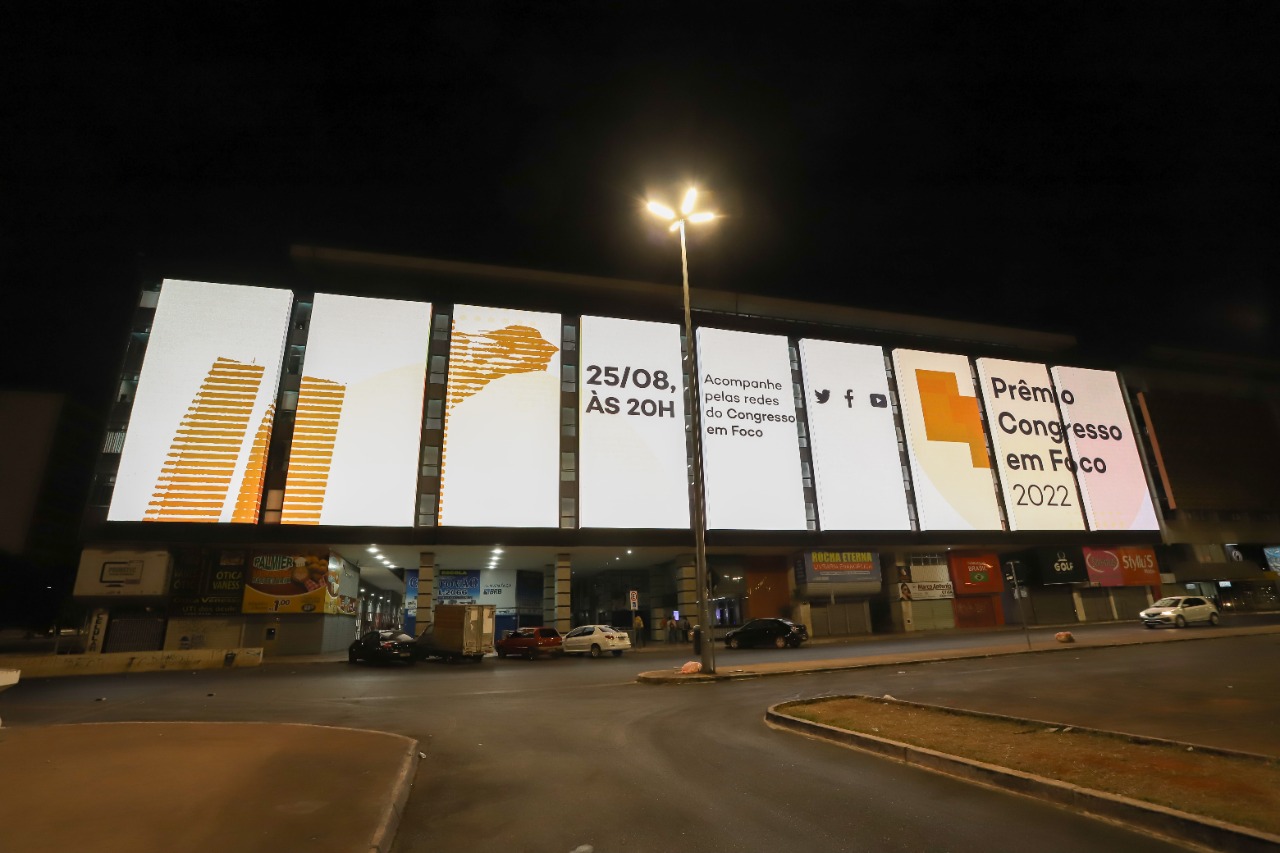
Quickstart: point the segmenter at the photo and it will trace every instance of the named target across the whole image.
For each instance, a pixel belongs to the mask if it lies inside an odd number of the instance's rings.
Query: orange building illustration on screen
[[[233,483],[236,467],[249,435],[251,417],[265,375],[265,367],[219,357],[213,363],[175,433],[144,518],[149,521],[218,522],[234,485],[236,498],[232,521],[253,523],[257,520],[274,409],[270,405],[255,431],[245,471],[238,485]]]
[[[319,525],[333,460],[333,455],[347,386],[333,381],[304,375],[301,381],[281,519],[282,523]]]

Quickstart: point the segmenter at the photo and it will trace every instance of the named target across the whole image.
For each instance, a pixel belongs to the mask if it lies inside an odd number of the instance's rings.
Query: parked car
[[[1147,628],[1152,629],[1162,625],[1170,625],[1180,628],[1194,622],[1204,622],[1216,626],[1220,620],[1219,612],[1213,601],[1201,596],[1174,596],[1160,599],[1150,607],[1140,612],[1139,617]]]
[[[349,662],[353,664],[362,660],[368,662],[399,662],[410,664],[414,663],[416,646],[414,638],[400,631],[383,629],[367,632],[352,643],[348,650]]]
[[[558,656],[563,655],[563,639],[556,629],[548,627],[526,627],[511,631],[504,632],[504,636],[495,642],[494,646],[498,657],[521,656],[532,660],[541,655]]]
[[[807,627],[782,618],[763,618],[752,620],[738,628],[732,629],[725,634],[724,640],[727,646],[734,649],[762,645],[771,645],[778,648],[797,647],[808,640]]]
[[[588,654],[594,658],[601,657],[606,651],[616,657],[621,656],[624,651],[632,648],[629,636],[624,630],[605,625],[584,625],[573,629],[563,636],[563,652],[569,654]]]

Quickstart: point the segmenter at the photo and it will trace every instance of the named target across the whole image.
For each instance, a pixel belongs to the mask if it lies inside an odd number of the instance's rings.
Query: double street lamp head
[[[671,222],[669,230],[674,231],[682,227],[685,222],[696,224],[707,222],[716,218],[716,214],[712,212],[694,212],[697,198],[697,188],[690,187],[687,191],[681,204],[679,213],[667,206],[655,201],[648,201],[646,207],[653,214]]]

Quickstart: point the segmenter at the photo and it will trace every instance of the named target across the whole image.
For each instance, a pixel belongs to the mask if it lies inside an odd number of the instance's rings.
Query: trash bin
[[[701,626],[695,625],[692,630],[693,653],[701,655],[702,650],[702,645],[703,639]]]
[[[236,652],[232,651],[225,652],[223,663],[224,667],[234,666],[236,658]]]

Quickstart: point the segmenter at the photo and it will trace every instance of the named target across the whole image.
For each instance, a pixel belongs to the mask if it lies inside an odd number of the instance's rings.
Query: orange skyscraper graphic
[[[286,524],[319,524],[333,459],[334,449],[347,386],[333,381],[303,375],[301,381],[281,521]]]
[[[249,432],[249,423],[263,380],[265,367],[219,357],[214,361],[175,434],[144,518],[150,521],[218,522],[231,492],[236,466]],[[269,436],[272,413],[269,409],[257,433],[262,445],[256,477],[251,464],[238,489],[237,520],[256,520],[266,442]]]
[[[268,452],[274,417],[274,402],[267,409],[256,433],[252,445],[231,521],[235,523],[257,523],[264,484]]]

